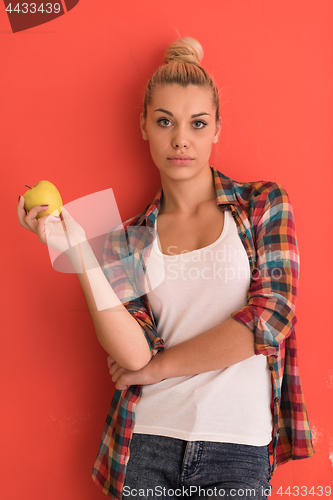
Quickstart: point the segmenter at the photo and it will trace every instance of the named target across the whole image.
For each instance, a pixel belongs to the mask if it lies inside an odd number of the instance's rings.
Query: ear
[[[142,134],[142,136],[144,140],[148,140],[148,135],[146,131],[146,121],[143,115],[143,113],[141,113],[140,118],[140,126]]]
[[[214,136],[213,141],[214,144],[218,142],[220,131],[221,133],[222,121],[221,117],[220,115],[218,122],[216,124],[216,131]]]

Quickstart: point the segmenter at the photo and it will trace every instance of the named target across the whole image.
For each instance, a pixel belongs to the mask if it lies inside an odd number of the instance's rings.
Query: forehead
[[[158,86],[154,89],[151,105],[148,107],[153,111],[158,108],[162,108],[173,113],[182,112],[192,115],[201,112],[213,112],[215,109],[213,103],[213,94],[210,87],[202,87],[194,85],[190,85],[183,87],[177,84],[172,84],[168,85]]]

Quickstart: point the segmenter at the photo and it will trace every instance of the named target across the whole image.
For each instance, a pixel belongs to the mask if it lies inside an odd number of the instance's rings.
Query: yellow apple
[[[39,205],[49,205],[46,211],[41,212],[37,214],[37,219],[45,215],[50,214],[56,210],[57,210],[57,215],[60,215],[61,210],[60,210],[63,205],[61,197],[59,192],[55,185],[50,182],[46,180],[38,181],[34,186],[24,193],[25,203],[25,209],[29,212],[34,206]]]

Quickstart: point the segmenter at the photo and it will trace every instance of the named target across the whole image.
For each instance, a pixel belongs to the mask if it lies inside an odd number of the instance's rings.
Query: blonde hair
[[[208,73],[199,65],[204,53],[201,45],[196,39],[189,37],[183,37],[169,45],[165,53],[164,58],[165,64],[159,67],[147,83],[145,91],[143,115],[145,119],[147,115],[147,106],[151,104],[153,93],[156,87],[173,84],[177,84],[185,87],[192,84],[202,87],[211,87],[213,94],[213,103],[216,108],[216,121],[219,121],[219,95],[218,90],[214,81]]]

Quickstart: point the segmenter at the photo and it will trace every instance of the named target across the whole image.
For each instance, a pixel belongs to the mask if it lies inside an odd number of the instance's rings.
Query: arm
[[[231,318],[218,325],[188,340],[167,349],[155,356],[156,369],[163,380],[165,378],[193,375],[209,371],[218,370],[240,362],[254,355],[254,345],[253,332],[247,327]]]
[[[86,239],[83,229],[73,220],[63,206],[62,215],[62,221],[56,217],[46,216],[36,219],[37,214],[46,210],[43,206],[35,206],[27,214],[24,208],[24,197],[20,196],[17,206],[17,212],[20,225],[38,236],[39,241],[64,253],[68,256],[76,272],[84,294],[94,325],[97,337],[103,348],[123,366],[132,370],[138,370],[149,362],[151,355],[151,349],[146,337],[145,331],[140,322],[149,324],[145,320],[144,312],[140,314],[142,307],[139,299],[132,303],[129,310],[124,306],[110,285],[110,275],[107,279]],[[121,276],[119,269],[122,265],[118,258],[118,265],[113,268]],[[136,320],[134,316],[141,316]]]
[[[79,245],[79,252],[67,253],[73,266],[78,271],[77,275],[83,291],[90,312],[97,338],[104,349],[110,355],[122,366],[130,370],[138,370],[147,364],[151,357],[151,350],[140,325],[121,302],[113,290],[98,262],[88,242]]]
[[[253,332],[246,326],[231,318],[222,323],[188,340],[178,344],[155,355],[147,365],[138,371],[129,371],[120,366],[111,359],[108,360],[112,380],[116,383],[116,388],[121,390],[135,384],[143,385],[156,383],[166,378],[194,375],[205,372],[221,369],[245,360],[255,354]]]
[[[299,278],[299,257],[293,212],[288,195],[282,186],[276,183],[265,183],[266,188],[261,190],[255,201],[253,212],[251,217],[255,236],[255,247],[256,269],[251,286],[249,290],[247,304],[238,311],[231,313],[234,319],[247,326],[253,331],[255,340],[255,353],[270,356],[278,356],[281,346],[294,329],[297,320],[295,312]]]
[[[155,356],[147,366],[135,374],[124,371],[113,365],[110,370],[114,382],[125,385],[135,383],[153,383],[169,376],[191,375],[225,367],[243,360],[255,354],[277,355],[284,339],[289,336],[296,321],[295,308],[298,280],[299,259],[292,208],[286,193],[280,185],[270,183],[269,187],[260,192],[252,215],[255,234],[257,270],[248,293],[247,304],[240,310],[232,313],[232,318],[186,342],[177,345]]]
[[[143,262],[143,255],[149,254],[152,238],[151,231],[144,226],[136,226],[137,218],[133,218],[110,231],[105,241],[103,252],[103,272],[89,245],[83,246],[78,264],[73,260],[78,256],[71,257],[74,269],[76,265],[80,271],[78,276],[88,303],[98,339],[103,347],[120,365],[130,370],[139,370],[150,361],[152,354],[163,348],[163,340],[158,337],[151,309],[145,295],[147,285]]]

